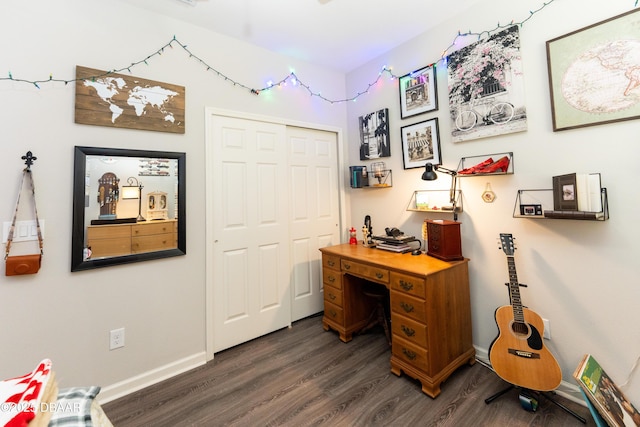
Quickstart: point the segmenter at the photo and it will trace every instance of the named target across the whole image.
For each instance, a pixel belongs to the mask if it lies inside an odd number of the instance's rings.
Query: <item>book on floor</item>
[[[573,375],[590,403],[597,411],[610,427],[627,427],[640,426],[640,413],[611,379],[591,354],[586,354],[576,369]]]

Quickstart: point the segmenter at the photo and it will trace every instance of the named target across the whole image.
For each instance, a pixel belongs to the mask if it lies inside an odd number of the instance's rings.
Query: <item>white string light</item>
[[[332,104],[354,101],[364,95],[382,79],[384,74],[389,74],[391,81],[400,77],[393,73],[391,67],[383,66],[374,81],[368,84],[367,88],[352,96],[342,99],[330,99],[324,96],[319,92],[314,92],[293,70],[278,82],[268,81],[265,87],[257,89],[240,82],[223,73],[207,63],[188,49],[187,45],[182,43],[174,36],[173,39],[152,54],[127,66],[110,70],[98,75],[88,77],[71,79],[56,79],[50,73],[47,79],[31,80],[14,77],[10,70],[7,77],[0,77],[0,82],[7,81],[31,84],[39,90],[44,83],[60,82],[66,85],[79,81],[94,80],[116,73],[120,73],[126,70],[130,73],[132,68],[142,64],[149,65],[149,60],[162,54],[167,47],[173,48],[175,43],[187,53],[190,59],[194,59],[206,68],[206,71],[212,73],[237,87],[244,89],[255,95],[259,95],[261,92],[285,86],[290,82],[295,87],[302,87],[313,97],[317,97]],[[520,22],[515,24],[513,20],[508,24],[502,25],[498,23],[494,29],[477,32],[469,31],[465,33],[459,31],[450,45],[442,51],[441,58],[436,62],[441,62],[446,66],[448,54],[453,51],[459,38],[472,36],[480,38],[514,25],[521,26],[536,14],[556,0],[551,0],[543,3],[538,9],[530,11],[528,16]],[[639,3],[635,0],[634,8]],[[429,66],[436,66],[435,62]]]

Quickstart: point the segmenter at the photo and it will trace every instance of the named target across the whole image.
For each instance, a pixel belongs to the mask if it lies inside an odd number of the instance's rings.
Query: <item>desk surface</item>
[[[404,272],[421,276],[426,276],[450,268],[459,264],[468,262],[468,259],[450,262],[443,261],[424,254],[420,255],[412,255],[409,253],[401,254],[374,248],[370,248],[360,245],[342,244],[319,249],[323,254],[338,256],[342,258],[349,258],[364,263],[380,266],[400,272]]]

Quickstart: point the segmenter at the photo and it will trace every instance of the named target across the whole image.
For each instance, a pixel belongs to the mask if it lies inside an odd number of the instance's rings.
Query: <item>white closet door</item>
[[[206,276],[213,278],[213,303],[214,353],[290,325],[291,319],[291,306],[289,236],[289,204],[286,129],[284,125],[220,116],[209,117],[211,138],[207,138],[207,144],[212,144],[207,169],[212,175],[206,197],[212,199],[207,214],[213,216],[212,225],[213,243],[208,246],[212,251],[213,274]]]
[[[292,321],[298,320],[323,310],[323,295],[321,271],[321,258],[319,248],[340,243],[339,220],[339,196],[337,146],[337,134],[332,132],[293,127],[287,127],[288,148],[290,209],[289,208],[292,293]]]

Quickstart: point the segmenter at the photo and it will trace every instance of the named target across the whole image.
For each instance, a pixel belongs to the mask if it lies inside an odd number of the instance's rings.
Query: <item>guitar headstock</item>
[[[512,234],[502,233],[500,233],[500,241],[501,247],[500,247],[507,256],[513,256],[515,251],[515,247],[514,240],[515,240],[512,236]]]

